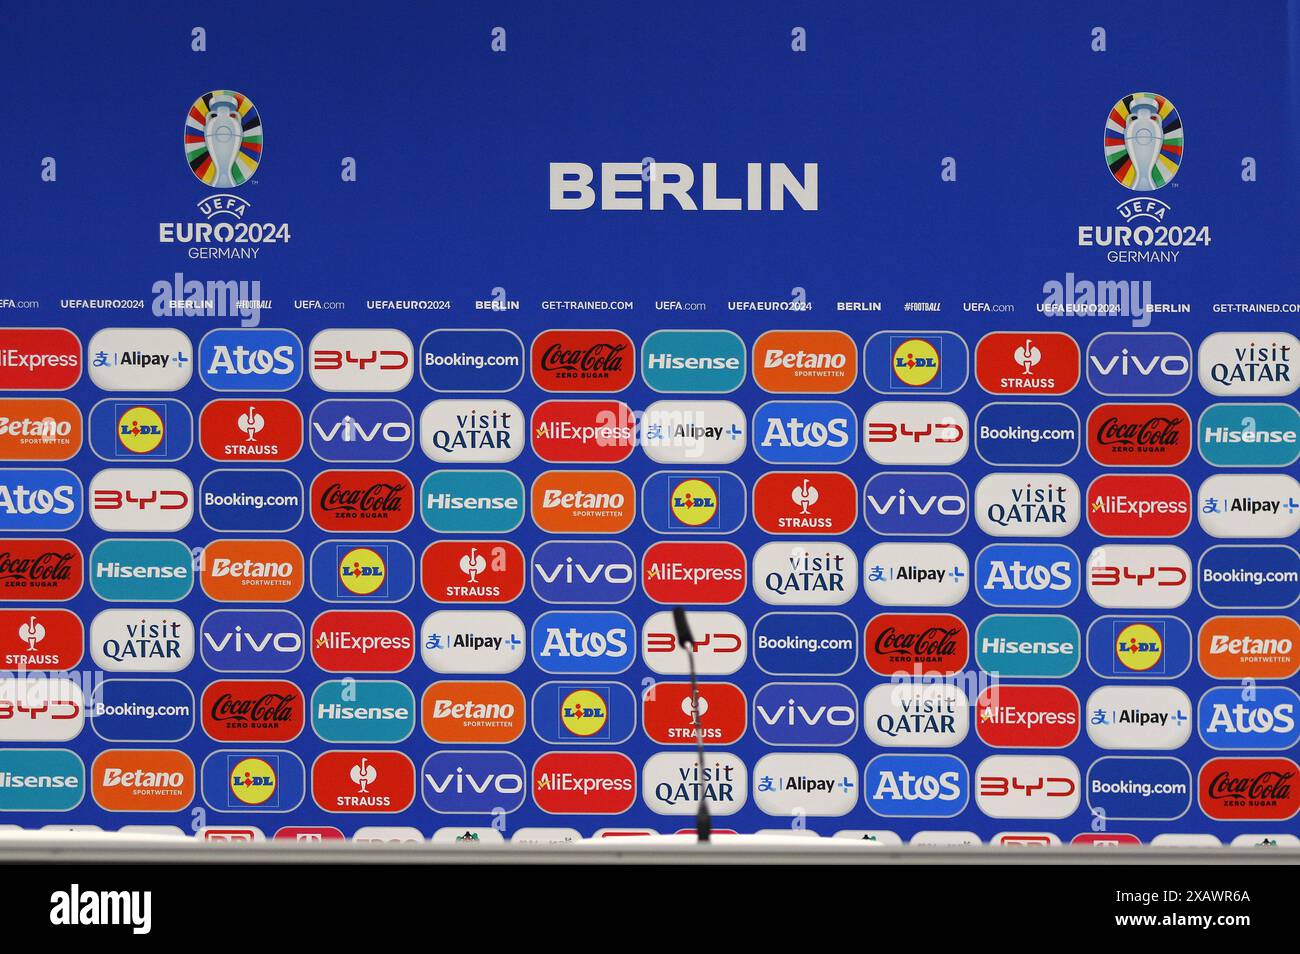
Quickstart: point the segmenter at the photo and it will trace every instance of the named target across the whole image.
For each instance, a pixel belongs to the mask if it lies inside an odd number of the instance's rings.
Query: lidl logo
[[[559,711],[560,724],[568,734],[581,739],[606,738],[609,712],[606,696],[594,689],[583,687],[568,692],[560,702]]]
[[[354,595],[369,596],[379,592],[381,596],[387,581],[387,570],[385,558],[374,549],[367,547],[356,547],[344,551],[339,566],[339,580],[344,590]]]
[[[301,760],[296,754],[285,750],[226,750],[215,751],[204,760],[200,772],[203,799],[211,809],[221,812],[266,812],[275,813],[292,811],[302,803],[305,790],[305,769]]]
[[[414,557],[405,545],[394,541],[358,541],[345,543],[333,542],[323,543],[314,550],[311,557],[312,588],[321,598],[332,602],[375,601],[394,601],[404,599],[414,587]]]
[[[950,394],[960,389],[967,379],[968,347],[960,336],[950,332],[923,332],[917,333],[882,331],[874,334],[868,339],[864,348],[864,375],[870,387],[879,393],[924,392],[939,394]]]
[[[643,520],[654,532],[665,534],[719,534],[734,531],[745,521],[747,505],[745,487],[738,477],[728,472],[659,471],[651,475],[642,486],[641,505]]]
[[[573,683],[552,682],[543,684],[534,694],[532,705],[534,732],[548,744],[618,744],[629,739],[636,726],[636,700],[631,688],[620,683]]]
[[[1091,667],[1100,675],[1107,677],[1150,678],[1170,678],[1183,674],[1191,663],[1191,634],[1186,622],[1174,617],[1154,616],[1104,616],[1093,622],[1088,631],[1088,656]]]
[[[96,404],[90,411],[88,426],[89,443],[94,453],[102,459],[110,461],[173,461],[181,459],[189,452],[193,441],[193,423],[190,411],[182,402],[174,399],[162,399],[146,402],[107,399]]]
[[[232,766],[229,772],[231,793],[236,801],[243,805],[255,807],[262,806],[274,807],[274,801],[278,779],[278,773],[273,762],[274,758],[228,756]]]
[[[670,493],[670,510],[674,518],[687,528],[697,529],[711,522],[715,522],[719,505],[718,490],[716,485],[706,480],[698,478],[689,478],[677,484]]]

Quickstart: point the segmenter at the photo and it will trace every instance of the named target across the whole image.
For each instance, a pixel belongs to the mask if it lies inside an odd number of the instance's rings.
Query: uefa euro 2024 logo
[[[1152,192],[1165,186],[1174,178],[1182,161],[1184,138],[1182,123],[1177,110],[1169,100],[1159,94],[1147,93],[1133,93],[1123,98],[1113,106],[1107,119],[1104,135],[1104,149],[1106,161],[1115,180],[1128,189],[1140,192]]]
[[[249,98],[232,90],[216,90],[200,96],[189,109],[184,127],[184,145],[187,162],[196,177],[206,185],[219,189],[235,188],[246,182],[258,168],[262,156],[263,134],[259,113]]]

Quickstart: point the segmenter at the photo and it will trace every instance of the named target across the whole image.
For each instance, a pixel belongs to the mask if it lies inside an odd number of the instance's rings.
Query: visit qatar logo
[[[195,176],[206,185],[219,189],[235,188],[246,182],[258,168],[262,157],[263,133],[260,116],[252,101],[240,93],[228,90],[218,90],[203,94],[193,103],[187,114],[184,131],[184,147],[187,161]]]

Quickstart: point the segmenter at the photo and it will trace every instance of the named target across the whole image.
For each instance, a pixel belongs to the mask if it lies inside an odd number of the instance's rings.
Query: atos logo
[[[885,613],[873,617],[864,628],[865,659],[870,669],[880,675],[894,677],[905,674],[914,677],[962,672],[969,657],[969,634],[963,620],[951,614],[923,614]]]
[[[306,631],[301,620],[294,614],[285,610],[233,609],[213,611],[201,623],[201,653],[204,664],[215,671],[226,673],[272,673],[287,672],[296,668],[305,657]]]
[[[288,461],[297,456],[303,445],[303,414],[294,402],[278,399],[262,399],[254,400],[223,399],[209,402],[199,414],[199,440],[204,454],[219,462],[239,462]]]
[[[288,742],[298,737],[305,725],[306,713],[302,692],[294,683],[283,680],[243,680],[230,679],[213,682],[204,690],[201,702],[203,731],[217,742]]]
[[[700,731],[707,746],[728,745],[740,739],[746,731],[748,705],[743,691],[733,684],[713,681],[700,683],[698,687],[698,707],[693,701],[691,683],[683,682],[656,682],[642,693],[642,720],[645,733],[651,740],[662,744],[691,745],[696,743],[695,713],[698,709]]]
[[[202,590],[210,598],[219,602],[287,602],[297,597],[303,588],[305,579],[303,554],[295,544],[284,540],[240,540],[215,540],[203,548]]]
[[[1176,617],[1156,616],[1102,616],[1089,625],[1087,636],[1087,652],[1089,664],[1098,675],[1108,678],[1145,679],[1167,679],[1181,676],[1190,666],[1192,655],[1191,631],[1186,622]]]
[[[1190,524],[1192,513],[1192,496],[1190,488],[1182,478],[1173,475],[1153,474],[1149,475],[1103,474],[1094,480],[1087,490],[1087,513],[1089,526],[1102,537],[1173,537],[1182,534]]]
[[[400,602],[410,594],[414,585],[414,556],[404,544],[393,541],[367,541],[327,542],[317,545],[310,558],[312,590],[325,602]]]
[[[327,672],[401,672],[414,659],[416,638],[413,623],[405,614],[392,610],[331,610],[317,616],[311,628],[311,656],[316,665]]]
[[[642,485],[641,498],[641,518],[651,530],[663,534],[720,534],[733,532],[745,522],[747,507],[747,491],[744,483],[734,474],[721,471],[659,471],[650,475]]]
[[[525,508],[523,483],[516,474],[502,470],[478,470],[450,469],[434,471],[423,482],[420,492],[420,510],[425,524],[436,533],[510,533],[522,523]]]
[[[1092,815],[1118,820],[1175,820],[1186,814],[1192,805],[1193,785],[1190,770],[1180,759],[1165,757],[1107,756],[1097,760],[1089,767],[1086,778],[1087,806]]]
[[[635,765],[626,755],[616,752],[552,752],[542,755],[533,765],[531,779],[533,799],[540,810],[549,814],[620,814],[632,807],[637,795],[637,774]]]
[[[623,402],[612,400],[553,400],[541,403],[532,413],[529,432],[534,453],[543,460],[554,463],[617,463],[629,458],[636,444],[636,423],[632,410]]]
[[[56,532],[68,530],[80,522],[83,510],[83,488],[80,480],[72,471],[61,469],[6,469],[0,469],[0,532]]]
[[[753,704],[754,733],[766,744],[777,746],[841,746],[853,740],[858,731],[858,699],[852,690],[840,683],[789,683],[776,682],[763,684],[755,694]]]
[[[322,460],[343,463],[389,463],[404,460],[414,447],[415,426],[411,410],[404,402],[388,399],[331,399],[319,403],[312,409],[308,426],[311,451]]]
[[[125,401],[106,399],[95,404],[89,415],[87,432],[91,449],[100,458],[111,462],[126,461],[176,461],[188,454],[193,444],[193,422],[190,410],[180,400],[164,399],[152,401]]]
[[[1285,821],[1295,816],[1300,809],[1300,768],[1292,759],[1276,757],[1254,758],[1216,758],[1205,763],[1200,770],[1197,787],[1200,808],[1211,819],[1229,821]]]
[[[976,803],[982,812],[992,818],[1037,819],[1060,819],[1070,817],[1080,806],[1082,785],[1078,768],[1071,760],[1060,756],[1028,755],[995,755],[981,762],[975,772]]]
[[[755,661],[762,672],[772,675],[799,676],[834,676],[846,674],[856,662],[858,652],[858,633],[852,618],[840,613],[808,612],[772,612],[762,616],[755,625],[752,639]]]
[[[219,533],[272,532],[289,532],[301,522],[304,510],[302,482],[293,472],[281,469],[217,469],[207,473],[202,480],[198,493],[201,519],[206,526]]]
[[[329,328],[318,333],[309,344],[310,376],[314,385],[324,391],[337,392],[393,392],[402,390],[411,381],[414,371],[414,355],[411,340],[402,332],[395,329],[351,328]]]
[[[630,738],[635,728],[637,703],[631,688],[621,683],[571,683],[549,682],[540,686],[532,697],[532,726],[539,738],[551,744],[619,744]]]
[[[636,632],[631,620],[622,613],[606,611],[549,611],[538,616],[531,628],[532,656],[538,667],[545,672],[560,674],[616,674],[627,670],[634,660]]]
[[[312,693],[310,705],[311,722],[314,733],[325,742],[337,744],[397,744],[409,737],[416,725],[416,707],[413,692],[403,683],[391,680],[358,680],[348,678],[323,682]]]
[[[1051,615],[1009,615],[999,614],[986,617],[980,623],[975,634],[976,662],[983,671],[1015,678],[1063,678],[1076,670],[1081,654],[1081,640],[1078,626],[1067,617]]]
[[[863,518],[874,532],[881,535],[950,536],[963,529],[969,517],[969,491],[964,481],[955,474],[931,472],[885,472],[874,474],[864,486]]]
[[[1181,606],[1192,593],[1192,569],[1190,559],[1182,548],[1166,545],[1107,545],[1094,549],[1088,559],[1087,592],[1093,602],[1104,608],[1168,609]]]
[[[630,338],[620,330],[546,330],[535,338],[531,347],[531,369],[533,378],[538,387],[546,391],[614,392],[624,390],[632,381],[636,372],[635,348]]]
[[[831,401],[771,401],[762,405],[754,414],[753,427],[755,451],[762,460],[771,464],[840,464],[850,459],[856,449],[858,437],[856,416],[846,403]]]
[[[1198,639],[1198,655],[1200,666],[1212,679],[1288,679],[1300,671],[1300,622],[1287,617],[1219,616],[1207,620],[1200,629]]]
[[[778,331],[764,332],[755,342],[753,348],[754,379],[760,388],[771,393],[842,393],[852,386],[857,377],[857,348],[852,337],[841,331],[802,330]]]
[[[851,478],[842,473],[822,471],[797,472],[780,471],[763,474],[754,485],[754,520],[762,530],[774,534],[819,534],[836,535],[844,533],[856,523],[858,506],[856,486]]]
[[[532,588],[536,596],[544,602],[556,604],[610,604],[623,602],[631,596],[636,587],[636,558],[626,544],[610,541],[563,541],[551,540],[538,546],[532,557]]]
[[[92,589],[99,598],[111,602],[176,602],[189,595],[194,583],[193,558],[188,546],[177,540],[129,539],[107,539],[96,545],[89,558],[89,575]]]
[[[84,798],[86,786],[86,770],[81,758],[70,750],[50,748],[7,748],[0,751],[0,811],[13,812],[31,811],[48,812],[65,812],[76,808]]]
[[[1266,609],[1281,609],[1290,607],[1300,600],[1300,555],[1293,547],[1282,545],[1219,545],[1210,548],[1201,555],[1197,570],[1197,580],[1200,596],[1211,607],[1225,609],[1251,608]]]
[[[869,761],[864,772],[863,795],[868,808],[878,816],[899,818],[916,817],[947,818],[960,814],[968,803],[971,785],[969,772],[965,764],[955,756],[943,754],[923,755],[879,755]]]
[[[506,329],[444,329],[432,330],[424,339],[420,348],[420,371],[425,384],[433,390],[443,392],[505,392],[513,389],[522,381],[524,370],[524,345],[516,333]]]
[[[0,370],[6,378],[4,390],[33,391],[63,391],[73,386],[81,377],[81,344],[76,334],[66,328],[0,328]]]
[[[1102,465],[1115,467],[1174,466],[1183,462],[1190,454],[1193,438],[1190,420],[1185,410],[1174,404],[1105,404],[1093,409],[1088,420],[1088,450],[1093,459]]]
[[[1108,396],[1174,396],[1185,390],[1192,380],[1192,352],[1189,342],[1179,334],[1160,332],[1107,332],[1094,337],[1088,345],[1086,361],[1088,383],[1097,393]]]
[[[203,760],[200,772],[203,800],[213,811],[230,812],[280,813],[293,811],[302,803],[305,792],[305,769],[299,755],[283,750],[241,750],[219,749]]]
[[[1288,404],[1253,404],[1232,403],[1212,405],[1202,413],[1198,426],[1198,447],[1203,460],[1212,465],[1222,467],[1286,467],[1300,459],[1300,409]]]
[[[976,558],[975,571],[978,594],[988,605],[1010,607],[1061,607],[1069,605],[1077,598],[1080,588],[1080,565],[1078,556],[1068,547],[1057,544],[993,544],[983,549]]]
[[[1082,722],[1079,698],[1068,687],[1049,685],[999,685],[983,690],[975,701],[974,719],[978,736],[987,745],[997,748],[1065,748],[1078,738]]]
[[[641,375],[648,388],[661,393],[727,393],[735,390],[744,382],[746,374],[746,348],[740,337],[732,331],[688,329],[657,330],[647,337],[642,347],[641,362]]]
[[[976,452],[984,462],[993,466],[1063,466],[1073,461],[1078,454],[1080,446],[1080,425],[1077,413],[1069,405],[1058,403],[1022,403],[996,402],[984,406],[976,415],[975,426]]]
[[[641,630],[643,659],[650,670],[661,675],[684,676],[689,674],[692,662],[700,675],[729,675],[744,666],[748,652],[748,634],[744,622],[730,612],[694,610],[686,613],[695,645],[684,651],[677,644],[676,628],[671,611],[656,612],[647,619]]]
[[[425,733],[436,742],[446,744],[508,744],[518,739],[525,729],[526,707],[523,693],[514,683],[477,681],[436,681],[426,689],[421,704],[422,722]],[[534,724],[538,710],[534,705]],[[624,687],[630,698],[632,692]]]
[[[81,448],[83,427],[81,412],[72,402],[61,398],[0,398],[0,461],[62,461],[72,458]]]
[[[434,602],[455,603],[503,603],[512,601],[520,595],[525,584],[526,562],[522,552],[515,544],[504,541],[469,540],[465,541],[438,541],[426,548],[421,560],[421,577],[423,590]],[[564,567],[556,567],[557,578],[563,576]]]
[[[951,332],[905,332],[879,331],[869,337],[864,348],[864,376],[869,386],[879,393],[890,394],[909,393],[951,394],[961,389],[967,380],[969,357],[967,345],[959,335]]]
[[[736,602],[745,592],[747,577],[746,556],[735,544],[716,542],[662,542],[653,544],[644,554],[642,561],[642,584],[646,594],[652,601],[662,604],[726,604]]]
[[[399,751],[327,751],[318,757],[311,767],[311,788],[313,801],[324,811],[340,813],[402,812],[413,803],[416,789],[415,768],[409,757]]]
[[[324,531],[338,533],[363,533],[367,532],[390,533],[404,529],[414,519],[415,489],[409,477],[396,470],[378,471],[334,470],[321,472],[311,484],[311,511],[313,522]]]
[[[500,812],[510,813],[521,807],[527,796],[526,769],[518,756],[508,752],[440,751],[428,756],[421,770],[423,800],[430,810],[440,814],[494,814]]]
[[[963,459],[969,449],[970,427],[966,413],[957,405],[950,402],[906,402],[887,401],[874,404],[866,411],[863,421],[863,444],[869,458],[881,465],[952,465]]]
[[[1203,388],[1212,395],[1237,397],[1283,397],[1295,392],[1300,383],[1297,364],[1300,359],[1300,341],[1288,332],[1222,332],[1210,335],[1201,342],[1197,363],[1199,379]]]
[[[110,742],[149,742],[176,743],[189,736],[195,725],[195,703],[193,693],[185,683],[175,679],[132,679],[114,678],[103,680],[92,692],[88,710],[91,727],[100,738]]]
[[[5,670],[46,671],[65,671],[73,669],[81,661],[84,651],[84,628],[80,618],[70,611],[61,609],[0,609],[0,667]]]
[[[287,329],[217,329],[207,332],[200,341],[197,358],[200,378],[207,387],[217,391],[286,391],[294,387],[302,377],[304,361],[303,345],[297,335]]]
[[[1259,686],[1247,691],[1240,687],[1220,686],[1211,688],[1200,699],[1197,718],[1200,735],[1209,747],[1221,750],[1283,750],[1291,748],[1300,740],[1300,731],[1296,719],[1300,698],[1292,688],[1280,686]]]
[[[1080,349],[1073,337],[1062,332],[991,332],[979,340],[975,353],[975,374],[982,389],[995,395],[1062,395],[1073,390],[1080,378]]]

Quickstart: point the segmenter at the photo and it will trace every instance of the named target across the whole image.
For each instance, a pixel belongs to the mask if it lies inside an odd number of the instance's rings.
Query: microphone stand
[[[672,612],[679,647],[686,653],[692,696],[692,716],[695,734],[700,792],[696,818],[697,843],[707,843],[711,841],[712,823],[707,797],[706,775],[702,725],[700,721],[698,684],[694,659],[695,642],[686,619],[685,609],[676,606]]]

